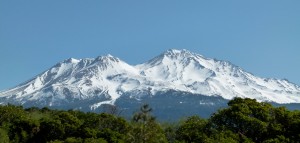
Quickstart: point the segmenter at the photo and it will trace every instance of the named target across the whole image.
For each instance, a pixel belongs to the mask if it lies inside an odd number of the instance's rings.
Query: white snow
[[[0,97],[5,97],[10,98],[14,95],[17,95],[16,100],[24,101],[25,99],[34,100],[53,96],[53,100],[52,104],[59,100],[66,100],[68,92],[72,93],[72,98],[83,99],[94,97],[110,95],[105,101],[94,104],[90,106],[93,110],[103,104],[113,104],[123,93],[127,93],[141,91],[148,91],[153,95],[158,91],[165,91],[170,89],[180,91],[211,96],[219,95],[226,99],[231,99],[235,97],[243,97],[254,98],[260,101],[270,101],[280,103],[300,103],[300,87],[291,83],[286,80],[268,79],[257,77],[227,62],[206,58],[200,55],[184,50],[169,50],[164,53],[145,63],[133,66],[128,64],[121,60],[110,55],[94,58],[96,59],[75,59],[71,58],[60,63],[29,81],[14,88],[1,92]]]

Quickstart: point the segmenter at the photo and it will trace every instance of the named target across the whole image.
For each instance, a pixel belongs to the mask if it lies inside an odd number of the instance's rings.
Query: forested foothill
[[[188,117],[176,122],[159,122],[151,114],[152,110],[150,106],[146,104],[141,107],[139,111],[133,114],[131,119],[127,120],[119,115],[115,108],[112,108],[111,112],[101,113],[85,112],[74,110],[55,110],[47,108],[38,109],[34,107],[25,109],[21,106],[9,105],[4,105],[0,106],[0,143],[95,143],[193,143],[199,143],[203,142],[208,143],[235,143],[244,142],[249,143],[253,142],[262,143],[295,143],[300,142],[300,112],[297,110],[290,111],[284,107],[275,107],[268,103],[258,102],[254,99],[248,99],[236,98],[228,102],[228,107],[219,110],[206,119],[196,115]]]

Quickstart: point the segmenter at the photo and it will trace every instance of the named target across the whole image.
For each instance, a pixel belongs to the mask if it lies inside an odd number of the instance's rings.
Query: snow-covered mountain
[[[190,52],[186,50],[176,50],[172,49],[167,51],[145,63],[137,65],[130,65],[116,57],[110,55],[87,59],[67,59],[57,64],[48,70],[28,81],[13,88],[0,93],[0,100],[1,104],[10,103],[31,106],[48,106],[59,107],[66,106],[80,109],[84,106],[90,109],[96,109],[103,104],[114,104],[125,97],[133,100],[140,101],[144,98],[154,97],[172,91],[178,94],[188,94],[194,96],[219,97],[228,100],[237,97],[243,97],[254,98],[260,101],[265,101],[279,103],[300,103],[300,87],[286,80],[262,78],[253,75],[234,65],[229,62],[206,58],[198,54]],[[170,102],[172,102],[172,98],[169,98]],[[200,101],[199,103],[207,104]],[[179,104],[182,101],[178,100]]]

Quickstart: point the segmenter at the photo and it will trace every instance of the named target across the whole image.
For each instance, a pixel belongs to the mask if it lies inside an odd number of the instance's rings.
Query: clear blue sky
[[[294,83],[300,85],[300,0],[212,0],[191,0],[187,1],[179,0],[90,0],[86,1],[62,0],[0,0],[0,91],[9,88],[29,79],[46,70],[58,62],[71,57],[78,58],[92,58],[101,55],[111,54],[131,64],[138,64],[146,61],[166,50],[172,48],[189,50],[211,58],[229,61],[260,77],[285,78]]]

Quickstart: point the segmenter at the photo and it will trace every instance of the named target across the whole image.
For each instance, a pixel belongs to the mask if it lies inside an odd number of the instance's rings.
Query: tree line
[[[0,106],[0,142],[3,143],[168,143],[218,143],[222,142],[231,143],[238,143],[242,142],[249,143],[255,142],[260,143],[295,143],[300,142],[300,112],[297,110],[292,111],[288,110],[284,107],[273,107],[270,103],[258,102],[254,99],[249,99],[235,98],[228,102],[228,107],[217,111],[210,118],[206,119],[196,116],[191,116],[177,122],[159,122],[151,114],[152,109],[146,104],[141,107],[139,112],[133,114],[132,120],[127,120],[115,114],[107,113],[101,113],[85,112],[74,110],[62,111],[64,110],[55,110],[47,108],[38,108],[34,107],[25,109],[21,106],[9,105]],[[116,113],[114,107],[111,113]]]

